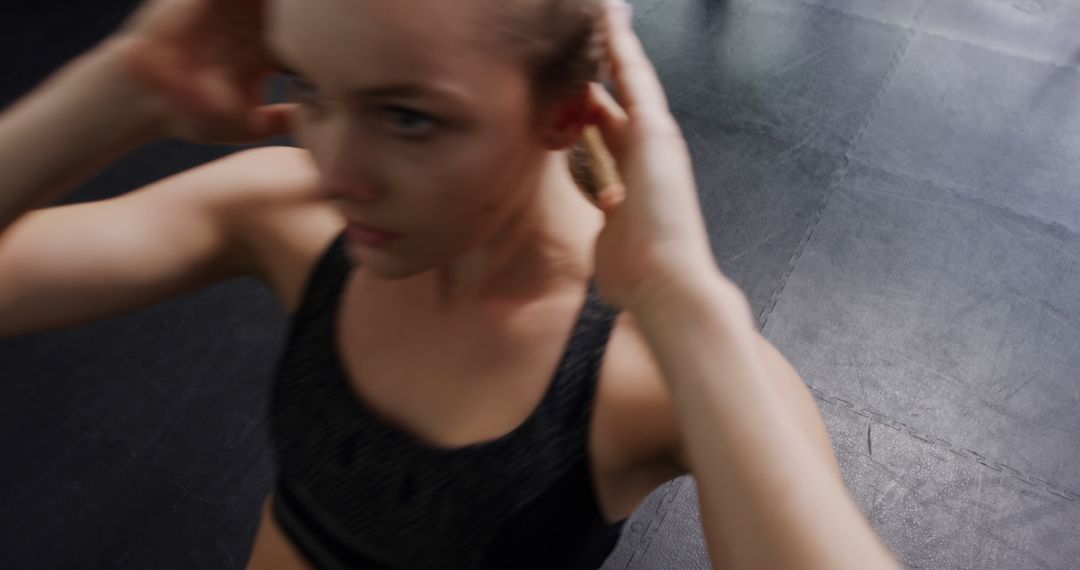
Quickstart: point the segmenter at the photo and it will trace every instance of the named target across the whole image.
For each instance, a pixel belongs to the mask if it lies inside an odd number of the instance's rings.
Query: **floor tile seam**
[[[858,147],[866,130],[873,120],[888,89],[891,85],[900,66],[918,32],[915,28],[907,32],[906,37],[902,45],[897,48],[893,55],[889,66],[876,93],[875,94],[863,120],[852,137],[850,145],[844,152],[844,156],[850,159],[853,153]],[[920,8],[915,17],[916,25],[926,8],[928,0],[924,0],[924,4]]]
[[[764,330],[768,320],[800,258],[832,196],[835,192],[840,182],[847,174],[852,153],[857,147],[867,127],[876,113],[885,93],[910,46],[915,35],[915,31],[909,31],[902,45],[898,47],[875,95],[860,125],[856,130],[846,149],[842,149],[843,160],[841,166],[832,174],[830,182],[808,224],[807,228],[795,249],[779,279],[779,283],[770,294],[769,299],[758,316],[759,329]],[[925,10],[929,0],[924,0],[915,17],[916,26],[920,16]]]
[[[832,196],[836,191],[839,183],[844,177],[848,169],[847,161],[845,157],[842,162],[830,176],[830,180],[819,204],[815,209],[795,249],[785,265],[785,269],[778,278],[778,283],[771,293],[758,315],[759,331],[764,331],[767,321],[784,290],[801,257],[806,245],[810,240]]]
[[[945,40],[980,50],[985,51],[1030,63],[1051,67],[1062,70],[1076,72],[1080,72],[1080,60],[1074,63],[1062,62],[1038,58],[992,46],[983,45],[941,32],[920,29],[916,32],[921,35]]]
[[[709,124],[732,130],[738,135],[760,136],[770,141],[785,146],[784,154],[808,150],[839,161],[844,160],[845,148],[850,147],[850,142],[839,148],[831,148],[827,145],[816,141],[815,137],[805,137],[798,139],[779,135],[754,123],[731,122],[721,118],[716,118],[706,114],[700,114],[692,110],[680,110],[674,113],[685,138],[687,130],[683,125],[690,121]],[[698,138],[705,140],[708,136]],[[836,168],[841,168],[840,164]],[[692,141],[687,140],[688,144]]]
[[[799,150],[808,149],[826,156],[839,157],[840,162],[829,175],[829,181],[820,203],[811,215],[803,236],[797,244],[795,250],[785,266],[785,269],[778,278],[778,285],[774,288],[762,309],[758,314],[759,330],[763,330],[767,321],[768,316],[777,302],[787,280],[793,270],[802,249],[811,237],[818,220],[826,207],[830,196],[835,192],[836,187],[846,174],[848,159],[835,151],[823,147],[810,141],[809,137],[803,141],[793,141],[762,129],[727,123],[721,120],[720,124],[734,127],[743,133],[755,136],[761,136],[774,142],[791,147],[787,150]],[[699,117],[698,120],[709,120],[708,117]]]
[[[843,157],[846,149],[852,145],[848,143],[837,148],[830,148],[829,145],[818,142],[812,137],[804,137],[800,139],[782,136],[773,132],[767,127],[763,127],[761,122],[752,122],[734,121],[705,114],[701,114],[695,109],[678,108],[680,109],[672,111],[680,125],[681,130],[685,133],[687,129],[681,126],[689,120],[706,123],[734,130],[739,134],[746,134],[764,137],[772,141],[790,146],[796,150],[808,149],[826,155],[837,157]],[[714,91],[707,90],[711,94],[718,94]]]
[[[804,250],[837,188],[848,172],[850,162],[849,151],[844,152],[840,163],[829,176],[829,181],[819,203],[815,208],[808,221],[803,234],[785,265],[776,285],[758,315],[759,331],[764,331],[767,321],[784,290],[801,257]],[[848,148],[853,147],[853,143]]]
[[[645,556],[653,542],[653,538],[657,535],[667,518],[670,508],[681,489],[685,486],[686,478],[691,475],[683,475],[669,481],[662,486],[662,494],[646,527],[636,539],[637,543],[631,553],[624,568],[629,569],[633,568],[640,558]],[[633,522],[629,527],[633,529]]]
[[[943,31],[926,29],[921,21],[922,11],[927,8],[927,4],[923,4],[918,11],[919,24],[883,20],[847,11],[837,7],[818,4],[809,0],[796,0],[801,4],[826,11],[838,13],[850,17],[903,29],[912,32],[959,43],[967,46],[984,50],[1034,63],[1075,71],[1080,71],[1080,52],[1075,61],[1062,61],[1035,57],[989,45],[984,45],[949,34]]]
[[[957,456],[979,464],[988,469],[1006,475],[1040,490],[1044,495],[1048,494],[1072,502],[1080,501],[1080,494],[1062,486],[1033,475],[1027,474],[1000,461],[995,460],[979,452],[955,445],[943,438],[937,437],[881,413],[869,407],[859,405],[844,398],[832,395],[817,387],[807,383],[808,388],[816,399],[879,424],[949,452]],[[870,437],[868,432],[868,450],[870,443]],[[868,454],[872,458],[872,451]]]
[[[871,23],[874,23],[899,28],[911,31],[915,30],[912,24],[897,21],[892,21],[876,18],[865,14],[861,14],[845,10],[835,6],[830,6],[814,2],[811,0],[795,0],[805,7],[838,14]]]
[[[851,164],[856,166],[903,179],[953,196],[958,199],[971,202],[984,207],[1010,215],[1037,226],[1041,226],[1053,234],[1063,234],[1067,240],[1080,240],[1080,228],[1075,228],[1054,220],[1044,219],[1036,215],[1019,211],[1006,204],[995,202],[971,193],[969,189],[952,185],[935,179],[920,177],[907,172],[896,171],[880,164],[869,162],[856,157],[849,159]],[[859,194],[860,190],[852,188],[854,194]]]
[[[1076,71],[1080,71],[1080,57],[1074,62],[1043,59],[1007,50],[992,46],[982,45],[969,40],[965,40],[941,31],[924,29],[921,24],[916,27],[915,23],[910,24],[902,22],[884,20],[844,10],[840,8],[816,3],[810,0],[797,0],[800,4],[825,11],[838,13],[846,16],[880,24],[899,28],[933,37],[949,40],[954,42],[1035,63]],[[923,10],[926,5],[924,4],[919,10]]]

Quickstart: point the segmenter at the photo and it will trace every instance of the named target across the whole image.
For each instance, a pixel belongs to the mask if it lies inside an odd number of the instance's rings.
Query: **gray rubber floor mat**
[[[736,1],[659,0],[638,4],[636,24],[692,148],[717,260],[750,296],[764,334],[787,356],[815,394],[854,498],[898,556],[911,568],[1077,568],[1080,558],[1080,233],[1080,11],[1076,3],[954,1]],[[639,509],[605,568],[709,568],[693,479],[687,475],[660,488]]]

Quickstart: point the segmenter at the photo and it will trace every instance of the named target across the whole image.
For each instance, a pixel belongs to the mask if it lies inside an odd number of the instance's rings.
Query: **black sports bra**
[[[587,443],[598,372],[617,313],[601,302],[593,280],[560,364],[539,406],[519,427],[499,438],[452,449],[431,446],[378,419],[350,387],[332,338],[341,291],[352,268],[342,233],[328,246],[306,284],[300,308],[290,320],[288,340],[279,362],[271,399],[273,449],[278,469],[273,510],[282,528],[315,566],[328,569],[587,569],[598,568],[614,548],[626,519],[608,526],[602,519],[591,477]]]

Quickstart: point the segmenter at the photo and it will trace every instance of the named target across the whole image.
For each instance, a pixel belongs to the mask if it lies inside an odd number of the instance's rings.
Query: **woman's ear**
[[[541,136],[547,147],[552,150],[563,150],[568,148],[580,139],[584,129],[589,123],[589,115],[590,109],[587,89],[577,93],[564,96],[550,102],[549,112],[545,116],[541,125]]]

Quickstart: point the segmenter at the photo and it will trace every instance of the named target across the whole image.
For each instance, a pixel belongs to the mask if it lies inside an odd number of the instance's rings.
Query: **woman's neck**
[[[535,180],[536,188],[527,192],[529,201],[484,243],[435,270],[424,281],[424,288],[431,287],[433,296],[439,306],[449,309],[461,306],[484,306],[494,310],[511,309],[524,303],[545,297],[549,293],[586,280],[592,275],[594,239],[604,224],[603,214],[582,193],[570,175],[564,152],[551,152]]]

